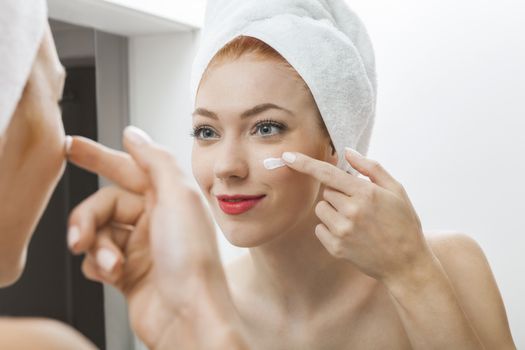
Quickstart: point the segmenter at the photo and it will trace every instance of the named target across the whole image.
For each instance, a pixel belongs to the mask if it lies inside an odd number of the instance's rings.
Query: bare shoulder
[[[464,233],[456,232],[440,232],[434,231],[425,235],[431,249],[440,262],[450,280],[464,311],[479,335],[484,344],[488,345],[486,349],[515,349],[510,331],[504,303],[489,263],[483,250],[476,240]]]
[[[477,267],[476,271],[481,272],[479,268],[489,264],[480,245],[470,236],[464,233],[452,231],[430,231],[425,234],[426,239],[433,252],[443,265],[447,272],[454,273],[455,270],[460,269],[465,266],[460,262],[471,259],[476,259],[475,264],[470,265],[470,268]]]
[[[40,318],[0,318],[0,349],[34,349],[45,350],[49,349],[58,350],[74,349],[83,350],[92,350],[97,348],[78,332],[70,327],[58,321]]]
[[[496,283],[488,261],[483,250],[476,240],[464,233],[451,231],[432,231],[425,235],[431,249],[434,254],[438,259],[454,284],[459,283],[458,287],[465,284],[464,288],[468,288],[471,283],[460,283],[462,281],[485,283],[496,288]]]

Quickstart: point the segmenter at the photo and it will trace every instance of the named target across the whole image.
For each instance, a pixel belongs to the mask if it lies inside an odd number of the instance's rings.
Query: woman
[[[16,282],[24,268],[28,245],[35,227],[64,169],[65,163],[64,143],[65,139],[58,102],[61,97],[66,73],[59,61],[46,18],[45,1],[20,2],[7,0],[0,3],[0,47],[2,67],[0,71],[0,146],[0,248],[0,288]],[[77,332],[56,321],[40,319],[26,319],[0,318],[0,348],[5,349],[21,348],[26,349],[94,349],[92,345]]]
[[[403,187],[378,163],[350,150],[345,151],[334,138],[334,126],[320,110],[308,85],[289,62],[264,41],[246,35],[236,37],[214,55],[200,80],[195,102],[192,161],[193,174],[226,238],[234,245],[249,248],[249,253],[225,269],[241,332],[252,349],[305,349],[429,349],[514,349],[503,303],[485,256],[475,241],[463,233],[430,235],[423,232],[420,221]],[[91,213],[98,203],[119,202],[117,213],[126,211],[128,192],[116,188],[110,193],[99,193],[75,210],[72,223],[85,220],[80,231],[82,246],[75,252],[88,251],[83,270],[89,278],[119,286],[136,310],[144,310],[155,301],[138,298],[150,286],[148,273],[138,279],[128,267],[132,257],[134,266],[148,264],[151,253],[147,244],[141,247],[142,255],[137,259],[136,249],[117,244],[116,233],[103,234],[110,223],[138,224],[132,219],[123,221],[115,213],[115,205],[104,211],[104,222],[93,219]],[[111,164],[109,152],[78,137],[71,160],[84,167],[111,176],[129,190],[136,192],[139,186],[130,179],[140,175],[128,163],[127,168]],[[96,262],[96,250],[102,242],[115,257],[108,269]],[[286,166],[271,170],[264,168],[264,159],[282,157]],[[155,342],[154,327],[135,323],[137,333],[151,336],[150,343]],[[363,176],[357,177],[341,169],[341,157]],[[164,253],[178,260],[191,255],[191,251],[178,250]],[[217,276],[212,266],[202,269],[210,276]],[[177,293],[192,289],[180,283]],[[185,212],[189,216],[199,217],[199,213]],[[205,26],[204,32],[215,33]]]

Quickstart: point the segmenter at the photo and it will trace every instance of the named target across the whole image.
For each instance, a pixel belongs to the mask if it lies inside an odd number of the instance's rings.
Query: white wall
[[[106,3],[124,7],[136,11],[163,18],[193,26],[201,27],[203,23],[204,15],[203,10],[207,0],[194,0],[190,1],[182,0],[172,0],[168,1],[164,0],[150,0],[146,1],[142,0],[98,0]]]
[[[162,142],[175,151],[182,165],[188,169],[190,165],[191,140],[189,135],[191,126],[191,111],[189,91],[190,68],[195,48],[197,34],[193,32],[150,36],[133,37],[129,42],[130,92],[130,115],[132,124],[142,127],[156,139]]]
[[[204,19],[205,0],[173,0],[169,1],[159,0],[47,0],[50,17],[62,21],[92,28],[102,31],[125,36],[134,36],[146,34],[152,34],[169,33],[200,28]]]
[[[369,29],[376,51],[379,91],[378,114],[369,155],[378,160],[406,186],[426,229],[460,230],[474,237],[486,252],[503,295],[517,347],[525,347],[525,332],[518,327],[525,322],[525,275],[524,232],[520,218],[525,196],[525,142],[520,140],[521,133],[525,132],[525,23],[525,3],[519,0],[481,1],[430,0],[425,2],[413,0],[387,1],[351,0],[352,6],[360,15]],[[139,37],[130,39],[130,107],[132,123],[145,129],[155,138],[171,147],[187,173],[191,174],[190,160],[191,144],[190,136],[189,71],[195,48],[196,34],[188,33],[149,37]],[[221,248],[225,262],[240,254],[240,250],[232,248],[221,237]]]
[[[460,230],[474,237],[483,248],[491,265],[505,302],[517,348],[525,347],[525,253],[525,227],[523,222],[525,191],[525,54],[525,2],[518,0],[482,1],[478,0],[432,0],[422,1],[348,0],[367,26],[376,50],[379,89],[377,121],[369,155],[383,163],[406,187],[426,228]]]

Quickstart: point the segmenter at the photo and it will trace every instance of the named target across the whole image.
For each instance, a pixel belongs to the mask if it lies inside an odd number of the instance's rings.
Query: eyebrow
[[[281,110],[291,115],[292,117],[296,115],[290,110],[272,103],[263,103],[265,104],[260,104],[250,109],[243,112],[240,116],[241,119],[243,119],[254,116],[263,112],[270,109],[274,109]],[[198,108],[191,114],[194,118],[197,114],[202,116],[207,117],[214,119],[218,119],[217,114],[204,108]]]

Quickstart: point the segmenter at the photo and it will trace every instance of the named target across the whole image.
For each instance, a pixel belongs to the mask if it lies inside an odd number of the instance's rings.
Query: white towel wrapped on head
[[[253,37],[263,41],[282,55],[294,68],[303,79],[310,89],[339,156],[338,166],[344,170],[352,170],[344,158],[344,146],[358,150],[362,155],[367,153],[375,115],[376,97],[376,78],[373,48],[366,30],[361,21],[343,0],[208,0],[204,26],[202,30],[200,45],[193,63],[191,79],[191,89],[192,103],[194,107],[199,84],[208,65],[218,51],[230,41],[241,35]]]
[[[25,86],[44,33],[47,16],[47,6],[45,0],[1,0],[0,5],[0,138],[6,129],[20,99]]]

